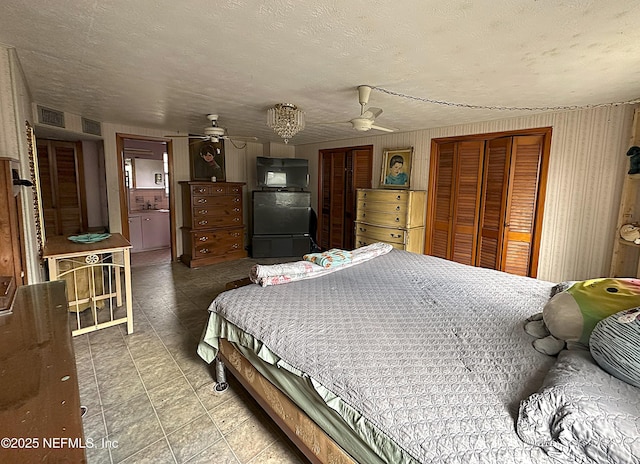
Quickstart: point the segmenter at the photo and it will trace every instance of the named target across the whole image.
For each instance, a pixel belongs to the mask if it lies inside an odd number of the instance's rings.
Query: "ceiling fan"
[[[257,141],[257,137],[235,136],[228,135],[226,129],[217,125],[219,115],[215,114],[208,114],[207,119],[211,122],[211,126],[204,127],[203,135],[168,135],[165,137],[176,138],[189,137],[187,138],[216,143],[222,140],[238,141],[242,142],[253,141]]]
[[[365,108],[368,103],[372,87],[365,85],[361,85],[357,87],[359,100],[361,107],[360,115],[348,121],[340,121],[337,123],[350,123],[354,129],[361,132],[368,131],[372,129],[387,132],[396,132],[398,129],[386,127],[375,124],[375,119],[384,111],[380,108],[372,107]],[[326,123],[330,125],[335,123]]]

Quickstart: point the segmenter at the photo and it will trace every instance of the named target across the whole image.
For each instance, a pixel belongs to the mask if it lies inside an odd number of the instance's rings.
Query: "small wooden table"
[[[76,313],[77,329],[72,332],[74,336],[123,323],[127,323],[127,333],[133,333],[130,256],[131,245],[120,233],[114,233],[107,239],[94,243],[75,243],[62,236],[55,236],[47,239],[42,256],[48,261],[49,281],[64,279],[67,283],[67,295],[69,299],[69,310]],[[127,314],[123,317],[117,317],[114,312],[123,305],[123,296]],[[80,314],[87,309],[91,309],[90,318]],[[121,271],[124,271],[124,294],[122,290]],[[109,310],[108,320],[103,315],[107,305]],[[82,323],[88,319],[90,320],[89,326]],[[116,302],[114,308],[113,301],[114,297]]]

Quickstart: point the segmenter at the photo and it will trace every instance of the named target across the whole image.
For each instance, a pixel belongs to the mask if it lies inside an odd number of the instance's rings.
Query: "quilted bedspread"
[[[640,460],[640,389],[611,376],[597,365],[587,350],[561,351],[556,364],[545,379],[542,390],[522,402],[517,425],[518,433],[524,441],[543,447],[550,455],[571,456],[576,463],[621,464],[638,464]]]
[[[553,283],[459,264],[428,256],[394,250],[389,253],[353,267],[318,278],[265,288],[253,285],[220,294],[209,309],[260,341],[294,371],[299,370],[336,395],[366,418],[367,425],[391,438],[408,455],[407,462],[434,463],[562,463],[562,456],[551,458],[541,448],[523,442],[515,432],[520,402],[539,389],[555,358],[536,352],[522,326],[526,318],[541,311],[549,296]]]

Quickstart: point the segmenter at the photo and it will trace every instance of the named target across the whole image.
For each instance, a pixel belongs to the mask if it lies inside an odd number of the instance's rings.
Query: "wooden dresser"
[[[247,255],[244,246],[243,201],[242,191],[244,183],[182,181],[183,221],[182,231],[183,245],[183,254],[180,260],[191,268],[246,257]]]
[[[426,207],[426,191],[408,190],[373,189],[357,189],[357,210],[355,226],[356,247],[360,247],[377,242],[383,242],[391,244],[394,248],[424,254]]]

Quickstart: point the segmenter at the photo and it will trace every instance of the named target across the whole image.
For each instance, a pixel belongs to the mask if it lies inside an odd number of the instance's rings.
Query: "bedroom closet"
[[[432,140],[427,232],[425,253],[465,264],[500,270],[519,275],[536,276],[551,132],[551,127],[514,132]]]
[[[353,249],[355,240],[354,225],[356,213],[356,188],[371,188],[373,150],[373,146],[354,147],[320,150],[319,209],[318,245],[324,250],[334,248]]]
[[[69,235],[88,231],[86,198],[82,157],[82,145],[78,142],[67,142],[54,140],[38,139],[37,144],[38,166],[42,200],[45,232],[46,236]]]

